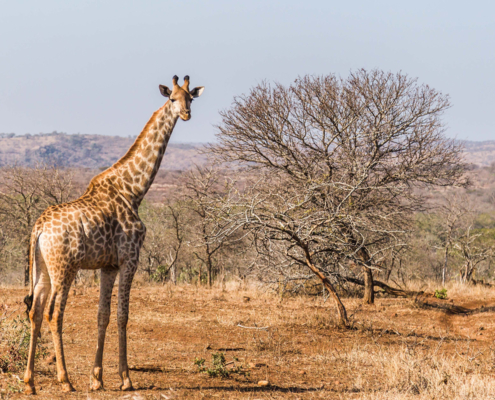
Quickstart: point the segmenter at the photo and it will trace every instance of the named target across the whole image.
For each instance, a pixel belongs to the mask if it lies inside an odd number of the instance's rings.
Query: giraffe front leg
[[[129,376],[129,372],[127,360],[127,334],[126,334],[129,310],[129,299],[131,286],[137,263],[129,264],[122,266],[120,271],[118,301],[118,312],[117,317],[118,323],[119,345],[119,374],[122,380],[122,383],[120,389],[124,391],[134,390]]]
[[[102,365],[104,345],[106,332],[110,317],[111,309],[111,299],[113,287],[118,271],[117,269],[101,269],[100,290],[100,297],[98,313],[98,345],[94,364],[91,375],[92,379],[90,387],[91,390],[98,390],[103,388],[103,369]]]

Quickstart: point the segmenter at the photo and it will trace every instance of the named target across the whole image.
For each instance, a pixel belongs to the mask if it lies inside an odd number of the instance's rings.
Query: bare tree
[[[221,176],[218,170],[210,165],[206,167],[196,167],[187,173],[185,198],[188,203],[188,207],[194,215],[194,226],[195,235],[188,243],[195,249],[193,253],[201,265],[206,266],[207,280],[207,285],[211,287],[217,263],[216,257],[221,250],[229,243],[230,236],[224,229],[226,223],[222,216],[224,212],[218,205],[220,204],[219,199],[223,196],[225,187],[221,182]],[[201,282],[201,266],[199,272],[199,282]]]
[[[178,204],[170,205],[170,203],[167,207],[169,212],[171,230],[172,230],[174,239],[171,246],[171,250],[169,253],[169,265],[170,277],[173,284],[177,284],[177,265],[180,252],[185,239],[185,234],[184,236],[186,220],[185,215],[181,212],[181,208],[176,206]]]
[[[20,243],[25,249],[25,255],[27,259],[30,232],[33,224],[42,212],[49,206],[66,202],[73,197],[72,171],[50,166],[42,165],[32,168],[15,165],[0,169],[0,213],[4,222],[14,226]],[[26,286],[29,282],[29,275],[28,262],[25,262],[24,281]]]
[[[441,244],[435,247],[442,250],[444,258],[442,269],[442,283],[443,287],[445,284],[448,267],[449,254],[461,236],[461,233],[466,217],[471,211],[465,205],[466,200],[454,195],[455,196],[445,197],[445,203],[439,207],[439,213],[441,220],[442,229],[439,236],[441,241]]]
[[[454,245],[454,248],[459,251],[464,261],[464,265],[460,272],[460,278],[462,282],[467,283],[472,282],[474,274],[479,264],[494,257],[495,253],[495,247],[492,245],[484,243],[484,235],[480,232],[477,233],[473,232],[473,228],[471,224]]]
[[[333,293],[326,272],[329,266],[344,266],[351,261],[362,266],[366,281],[366,302],[373,302],[373,269],[379,268],[379,262],[392,248],[404,246],[404,235],[411,228],[413,211],[423,209],[424,197],[416,188],[426,186],[464,185],[461,146],[443,136],[442,113],[450,106],[448,97],[402,74],[360,70],[343,80],[332,75],[322,77],[304,76],[289,86],[262,84],[252,89],[250,93],[236,98],[231,108],[221,113],[223,120],[218,129],[218,143],[209,147],[209,151],[220,161],[240,164],[252,175],[258,176],[256,183],[237,199],[231,198],[231,209],[237,211],[238,220],[268,240],[276,240],[286,242],[287,256],[305,264]],[[345,320],[345,310],[341,310],[341,319]],[[341,302],[336,298],[340,311]]]
[[[183,210],[181,202],[176,199],[165,204],[147,204],[141,212],[143,219],[148,227],[147,234],[143,247],[143,252],[142,261],[145,265],[144,268],[148,275],[148,278],[163,282],[170,273],[170,280],[175,284],[177,281],[177,264],[184,241],[186,225],[186,216]]]

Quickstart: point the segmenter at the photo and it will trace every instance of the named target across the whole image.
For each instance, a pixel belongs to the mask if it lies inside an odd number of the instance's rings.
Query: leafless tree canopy
[[[258,170],[258,178],[248,189],[229,201],[235,203],[237,223],[249,226],[266,240],[286,240],[287,256],[309,266],[314,271],[328,271],[328,265],[346,265],[349,261],[372,268],[394,247],[402,247],[414,212],[422,208],[424,197],[417,189],[428,185],[445,186],[466,184],[460,146],[444,137],[441,115],[449,106],[448,97],[402,74],[360,70],[343,80],[332,75],[321,77],[307,76],[297,79],[291,86],[260,84],[247,95],[236,98],[231,108],[222,113],[223,122],[218,128],[218,144],[209,148],[219,161],[240,163],[252,174]]]
[[[298,79],[290,86],[262,84],[254,88],[249,95],[236,98],[232,107],[221,113],[223,120],[217,136],[220,144],[209,149],[223,160],[251,163],[253,168],[263,167],[283,171],[298,180],[330,179],[335,182],[341,180],[358,183],[365,177],[366,183],[382,186],[418,182],[423,182],[438,185],[451,185],[458,182],[463,170],[459,155],[461,147],[443,136],[442,114],[450,105],[447,97],[425,85],[420,86],[406,75],[360,70],[344,80],[331,75],[323,77],[308,76]]]
[[[0,235],[0,243],[4,244],[10,242],[12,246],[7,246],[8,263],[12,264],[16,258],[27,258],[28,245],[30,232],[35,221],[47,207],[69,201],[74,193],[72,181],[73,175],[71,171],[41,164],[35,168],[31,168],[14,165],[0,169],[0,223],[2,227]],[[26,286],[29,282],[28,265],[26,260],[24,270],[24,282]],[[23,247],[19,252],[19,245]]]

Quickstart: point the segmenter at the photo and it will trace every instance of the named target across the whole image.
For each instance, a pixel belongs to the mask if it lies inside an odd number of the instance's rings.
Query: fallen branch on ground
[[[422,291],[411,291],[399,289],[390,286],[380,281],[374,280],[373,282],[375,287],[379,287],[386,293],[394,296],[401,297],[416,297],[425,293]],[[341,276],[343,275],[338,275],[338,278],[356,284],[360,286],[364,286],[364,281],[356,278]]]
[[[415,298],[415,303],[421,307],[439,310],[449,314],[466,315],[472,315],[487,312],[495,312],[495,306],[489,307],[481,306],[480,308],[470,309],[447,302],[441,300],[435,299],[433,293],[426,293],[422,291],[410,291],[394,288],[382,282],[374,280],[374,286],[380,288],[388,294],[401,297]],[[364,282],[358,278],[347,277],[339,275],[338,277],[343,280],[362,286],[364,286]]]
[[[237,325],[238,327],[246,329],[264,330],[268,330],[270,328],[268,327],[249,327],[238,324]]]
[[[474,309],[470,309],[450,303],[439,300],[433,298],[429,299],[425,294],[424,296],[418,296],[415,300],[416,304],[423,308],[427,308],[440,310],[445,312],[449,314],[466,315],[466,316],[471,315],[487,312],[495,312],[495,306],[488,307],[482,306],[478,308]]]

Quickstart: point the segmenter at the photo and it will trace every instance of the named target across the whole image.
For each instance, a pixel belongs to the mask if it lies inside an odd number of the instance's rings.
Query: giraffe
[[[109,322],[112,291],[117,274],[119,274],[117,319],[119,342],[119,374],[122,381],[120,390],[132,390],[127,361],[127,330],[130,288],[138,263],[139,253],[147,230],[138,215],[138,208],[154,179],[158,170],[170,137],[179,117],[186,122],[191,118],[190,103],[202,94],[204,87],[199,87],[189,90],[189,76],[185,76],[183,87],[178,85],[178,77],[174,75],[172,91],[167,86],[159,85],[161,94],[170,99],[155,112],[126,154],[112,166],[93,178],[83,195],[75,201],[50,207],[43,213],[34,225],[31,236],[29,265],[31,281],[30,294],[26,298],[31,326],[31,335],[27,367],[24,377],[25,393],[32,394],[36,392],[33,379],[36,344],[46,303],[48,307],[45,317],[51,329],[56,356],[57,376],[64,392],[75,391],[69,380],[65,362],[62,337],[63,316],[70,288],[78,269],[101,269],[100,294],[98,313],[98,331],[96,355],[91,374],[91,390],[103,389],[103,371],[102,364],[105,334]]]

